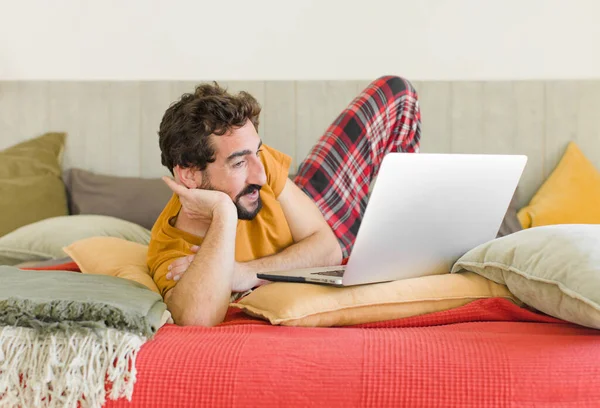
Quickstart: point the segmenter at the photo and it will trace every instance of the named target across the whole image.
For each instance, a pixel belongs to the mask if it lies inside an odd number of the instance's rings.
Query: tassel
[[[110,389],[109,398],[114,400],[124,397],[131,402],[136,376],[135,363],[138,351],[147,339],[141,336],[108,328],[80,330],[73,332],[58,331],[42,334],[31,328],[4,326],[0,328],[0,407],[36,407],[45,408],[82,407],[100,408],[107,400],[106,386]]]

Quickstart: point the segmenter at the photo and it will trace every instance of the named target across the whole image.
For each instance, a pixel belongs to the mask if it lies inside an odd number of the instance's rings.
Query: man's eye
[[[238,161],[240,162],[236,162],[233,166],[234,168],[238,168],[242,166],[244,162],[245,161]]]

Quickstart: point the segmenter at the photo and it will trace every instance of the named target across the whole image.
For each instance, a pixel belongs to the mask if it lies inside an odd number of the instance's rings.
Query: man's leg
[[[345,263],[351,251],[367,204],[370,183],[378,173],[383,157],[390,152],[419,152],[421,114],[416,91],[407,80],[394,76],[385,76],[374,81],[339,115],[312,149],[305,160],[301,164],[294,182],[314,200],[339,240]]]

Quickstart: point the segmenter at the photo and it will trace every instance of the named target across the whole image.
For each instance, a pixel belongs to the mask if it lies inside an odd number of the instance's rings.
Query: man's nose
[[[264,167],[260,158],[255,158],[257,159],[251,161],[251,167],[249,172],[248,177],[247,183],[262,186],[266,183],[266,175]]]

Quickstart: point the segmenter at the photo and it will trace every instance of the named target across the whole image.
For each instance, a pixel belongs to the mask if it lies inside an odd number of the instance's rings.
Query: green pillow
[[[41,136],[10,147],[0,152],[0,215],[0,237],[20,227],[46,218],[64,215],[68,215],[68,208],[65,187],[61,177],[62,173],[62,154],[64,147],[66,134],[62,133],[48,133]]]
[[[586,224],[565,224],[531,228],[500,238],[489,241],[467,252],[453,266],[452,273],[468,270],[500,284],[506,285],[511,293],[524,303],[540,311],[563,320],[600,330],[600,225]]]

